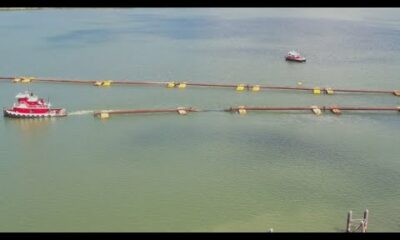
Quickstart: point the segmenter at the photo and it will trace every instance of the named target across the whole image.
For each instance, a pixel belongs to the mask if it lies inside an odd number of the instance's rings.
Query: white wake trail
[[[67,115],[80,115],[93,114],[94,112],[94,110],[79,110],[81,111],[76,111],[68,113]]]

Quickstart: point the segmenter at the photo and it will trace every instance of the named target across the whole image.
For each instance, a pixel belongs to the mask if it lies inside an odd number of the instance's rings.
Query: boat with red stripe
[[[5,117],[22,118],[38,118],[55,117],[59,117],[66,116],[67,114],[66,110],[62,108],[51,108],[51,104],[47,102],[42,98],[40,98],[31,92],[27,91],[23,93],[16,94],[17,101],[11,108],[5,109],[3,111]]]
[[[285,57],[286,61],[304,62],[306,62],[306,58],[302,56],[296,51],[293,50],[289,52],[288,53]]]

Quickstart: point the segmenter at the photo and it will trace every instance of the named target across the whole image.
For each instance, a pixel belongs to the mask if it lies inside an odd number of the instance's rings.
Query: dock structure
[[[214,83],[198,83],[186,81],[151,81],[107,80],[93,80],[71,79],[46,78],[40,77],[16,77],[0,76],[0,80],[9,81],[16,83],[31,83],[35,82],[56,83],[86,84],[102,87],[108,87],[112,85],[135,85],[158,86],[169,88],[185,89],[190,86],[197,87],[229,88],[234,89],[238,92],[248,91],[257,92],[264,90],[284,90],[309,92],[318,95],[324,94],[329,95],[333,95],[336,93],[359,93],[382,94],[390,94],[396,96],[400,96],[400,90],[379,90],[357,89],[346,89],[327,87],[323,88],[319,87],[304,87],[299,85],[294,87],[290,86],[278,86],[255,84],[250,84],[242,83],[236,84]]]
[[[347,233],[354,232],[358,232],[367,233],[368,223],[369,212],[367,208],[364,212],[363,217],[364,218],[358,219],[353,219],[352,216],[352,211],[349,211],[347,216],[346,231]]]

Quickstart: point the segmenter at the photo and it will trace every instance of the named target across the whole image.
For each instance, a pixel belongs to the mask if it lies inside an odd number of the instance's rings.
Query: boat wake
[[[68,115],[82,115],[93,114],[94,112],[94,110],[79,110],[81,111],[76,111],[68,113]]]

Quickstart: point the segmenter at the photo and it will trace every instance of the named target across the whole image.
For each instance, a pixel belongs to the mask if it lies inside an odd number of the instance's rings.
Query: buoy
[[[181,82],[178,86],[179,89],[182,89],[186,88],[186,82],[182,83]]]
[[[325,88],[326,94],[331,95],[335,94],[334,93],[333,89],[331,88]]]
[[[252,87],[252,91],[254,92],[256,92],[260,91],[260,85],[255,85]]]
[[[183,107],[179,107],[177,108],[178,114],[182,115],[186,115],[187,113],[186,109]]]
[[[245,84],[239,84],[238,86],[237,84],[236,91],[244,91],[245,87]]]
[[[337,115],[340,115],[342,113],[340,109],[338,107],[334,106],[331,108],[331,112]]]
[[[94,86],[104,86],[102,87],[107,86],[105,87],[111,86],[112,81],[110,80],[106,80],[104,81],[96,81],[94,84]]]
[[[396,96],[400,96],[400,90],[396,90],[392,93]]]
[[[238,113],[241,115],[245,115],[247,113],[246,109],[238,109]]]
[[[245,106],[239,106],[238,109],[238,113],[241,115],[245,115],[247,112],[245,108]]]
[[[175,83],[173,82],[168,82],[167,84],[167,88],[174,88],[175,87]]]
[[[322,113],[321,109],[317,106],[311,106],[311,108],[314,114],[317,115],[321,115]]]
[[[107,80],[103,81],[101,86],[111,86],[112,81],[110,80]]]
[[[34,77],[21,77],[19,82],[24,83],[28,83],[32,82],[33,78]]]
[[[101,112],[99,116],[100,116],[101,119],[106,119],[110,117],[109,113],[107,112]]]
[[[319,95],[321,92],[320,88],[319,87],[315,87],[313,90],[313,92],[315,95]]]
[[[302,82],[298,81],[300,82],[296,83],[300,86],[302,85]]]

